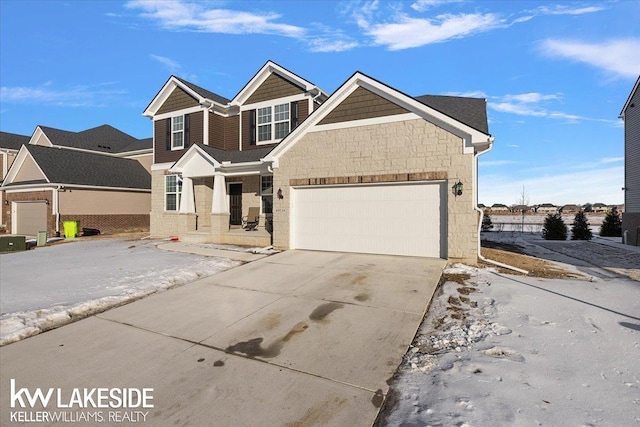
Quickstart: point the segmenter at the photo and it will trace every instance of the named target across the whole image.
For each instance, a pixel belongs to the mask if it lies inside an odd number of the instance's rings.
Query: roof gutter
[[[477,197],[478,191],[478,157],[488,152],[493,148],[494,137],[489,137],[489,147],[486,149],[478,152],[474,154],[474,166],[476,170],[475,176],[476,184],[475,186],[476,192],[474,204],[474,209],[480,214],[479,218],[477,234],[478,235],[477,246],[478,258],[487,263],[518,272],[527,275],[530,273],[526,270],[522,269],[490,259],[485,258],[481,253],[481,241],[480,237],[482,224],[484,215],[484,211],[478,207]]]

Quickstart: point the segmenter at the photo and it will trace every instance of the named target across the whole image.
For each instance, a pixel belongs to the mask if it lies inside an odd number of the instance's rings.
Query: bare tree
[[[524,232],[524,224],[525,210],[526,212],[525,206],[529,207],[530,198],[529,200],[529,195],[524,185],[522,187],[522,191],[519,196],[516,202],[516,203],[521,211],[521,233]]]

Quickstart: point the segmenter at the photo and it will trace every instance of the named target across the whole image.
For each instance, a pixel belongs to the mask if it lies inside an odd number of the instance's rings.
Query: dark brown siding
[[[240,116],[232,116],[224,119],[224,142],[226,150],[239,150]]]
[[[167,119],[161,119],[154,122],[154,151],[155,155],[154,159],[154,163],[172,162],[178,160],[186,151],[191,145],[204,142],[203,133],[203,112],[189,113],[189,135],[188,144],[184,149],[178,150],[167,150],[167,130],[166,126],[168,121]]]
[[[250,132],[251,134],[250,117],[250,111],[241,111],[242,117],[241,116],[242,124],[242,146],[243,150],[249,148],[255,148],[255,146],[251,146],[250,142],[251,138]]]
[[[168,98],[164,103],[159,109],[156,114],[160,114],[175,111],[182,109],[193,107],[199,105],[198,101],[189,95],[183,90],[176,87]]]
[[[302,123],[308,116],[309,115],[308,106],[309,108],[309,103],[307,99],[300,101],[297,102],[298,108],[298,124]]]
[[[225,131],[225,118],[217,114],[209,112],[209,145],[221,149],[225,149],[225,141],[224,137]]]
[[[204,114],[203,112],[198,112],[189,114],[189,135],[188,148],[194,144],[202,144],[204,141],[204,124],[203,120]]]
[[[386,116],[407,113],[407,110],[377,95],[366,89],[359,87],[319,123],[320,125]]]
[[[248,104],[265,101],[298,94],[304,93],[304,89],[297,86],[285,79],[275,74],[271,74],[260,87],[256,89],[252,95],[247,100],[244,104]]]

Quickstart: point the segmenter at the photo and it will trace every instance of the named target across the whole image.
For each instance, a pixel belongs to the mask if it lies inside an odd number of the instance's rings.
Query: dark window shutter
[[[256,110],[251,110],[249,111],[250,119],[250,145],[256,145]]]
[[[290,107],[290,131],[292,131],[298,124],[298,103],[296,102],[291,102]]]
[[[171,118],[167,118],[166,121],[166,149],[167,151],[171,151],[171,135],[172,137],[171,128],[172,122]]]
[[[190,128],[190,115],[185,113],[184,118],[184,149],[188,148],[189,144]]]

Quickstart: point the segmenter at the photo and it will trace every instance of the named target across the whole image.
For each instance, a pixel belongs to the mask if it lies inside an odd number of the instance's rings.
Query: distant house
[[[558,207],[552,204],[548,203],[544,203],[544,204],[539,205],[536,210],[537,213],[549,214],[553,214],[558,213]]]
[[[511,207],[511,212],[514,213],[526,213],[530,211],[531,211],[531,207],[530,207],[526,205],[515,205]]]
[[[620,118],[624,120],[625,171],[625,181],[624,185],[625,203],[625,211],[622,217],[622,230],[623,236],[626,236],[626,243],[637,246],[640,245],[640,133],[640,107],[638,104],[640,101],[640,76],[636,82],[620,114]]]
[[[2,226],[5,224],[4,218],[8,214],[4,213],[9,202],[5,203],[5,193],[2,189],[1,186],[7,174],[9,169],[16,157],[18,152],[23,145],[28,143],[30,138],[27,136],[4,132],[0,132],[0,232],[6,231],[5,227]]]
[[[507,206],[503,204],[500,204],[496,203],[491,206],[490,211],[493,213],[508,213],[510,212],[510,208]]]
[[[11,234],[35,235],[39,231],[47,231],[49,235],[60,235],[63,220],[78,220],[81,228],[94,228],[104,232],[120,231],[126,229],[145,229],[149,227],[149,215],[151,203],[151,176],[149,171],[152,160],[152,138],[140,140],[107,125],[80,132],[71,132],[42,126],[38,126],[31,138],[16,138],[4,135],[2,145],[8,145],[4,139],[22,142],[16,153],[11,153],[13,160],[0,187],[2,194],[2,222]]]
[[[559,208],[559,212],[563,214],[574,214],[579,212],[583,209],[579,206],[574,204],[566,204]]]
[[[592,206],[592,212],[597,213],[603,213],[607,212],[610,208],[609,206],[603,203],[594,203]]]

